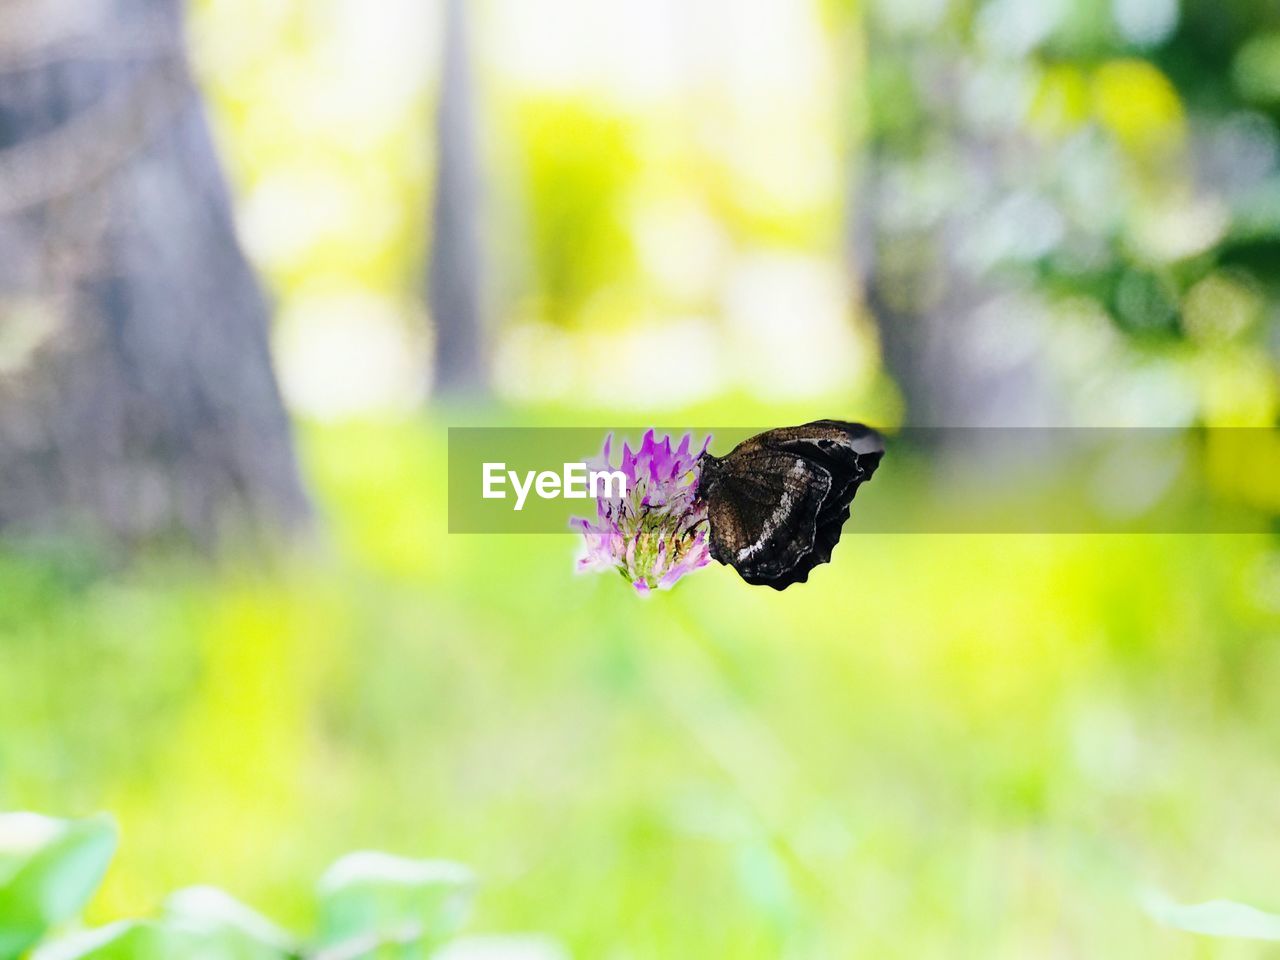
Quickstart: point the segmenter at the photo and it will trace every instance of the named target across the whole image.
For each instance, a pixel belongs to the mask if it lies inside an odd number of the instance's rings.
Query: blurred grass
[[[550,932],[581,957],[1263,956],[1258,947],[1161,930],[1138,907],[1137,892],[1153,886],[1187,901],[1225,895],[1276,909],[1280,863],[1273,804],[1279,790],[1280,572],[1272,541],[1260,537],[850,536],[807,588],[781,594],[748,588],[717,566],[646,602],[611,577],[575,577],[571,537],[447,537],[443,426],[407,421],[309,428],[303,443],[328,534],[281,565],[250,557],[217,573],[163,559],[130,573],[101,577],[88,561],[0,559],[0,806],[73,814],[108,808],[119,816],[125,841],[92,912],[97,920],[145,911],[182,884],[215,882],[282,921],[306,924],[310,879],[339,854],[360,846],[471,863],[486,883],[474,929]]]

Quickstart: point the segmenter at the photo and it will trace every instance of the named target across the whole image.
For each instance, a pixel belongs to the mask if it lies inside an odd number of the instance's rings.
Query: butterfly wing
[[[745,441],[707,470],[706,492],[713,559],[734,566],[746,582],[782,589],[796,582],[805,582],[812,568],[829,561],[859,486],[872,476],[884,452],[883,440],[874,430],[858,424],[827,420],[765,432]]]
[[[727,468],[720,474],[713,495],[708,498],[711,555],[719,562],[732,565],[748,583],[772,585],[794,568],[813,550],[820,512],[831,488],[832,476],[825,468],[801,456],[765,449],[732,454],[721,463]]]
[[[783,428],[760,435],[760,440],[764,446],[805,456],[826,467],[833,475],[832,488],[819,515],[815,539],[815,552],[800,578],[802,582],[814,566],[829,561],[833,550],[840,538],[843,526],[850,516],[850,507],[859,487],[871,478],[883,457],[884,449],[883,438],[875,431],[861,424],[824,420],[793,428]]]
[[[846,476],[851,480],[863,481],[870,478],[883,455],[884,443],[879,433],[864,425],[831,420],[820,420],[797,427],[779,428],[758,435],[745,443],[803,456],[824,466],[838,477]]]

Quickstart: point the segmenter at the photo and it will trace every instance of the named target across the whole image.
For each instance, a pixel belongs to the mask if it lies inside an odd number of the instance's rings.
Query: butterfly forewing
[[[837,478],[846,478],[850,482],[860,482],[870,477],[883,454],[883,440],[877,432],[860,424],[851,424],[828,420],[816,422],[799,427],[783,428],[766,432],[753,439],[768,448],[784,451],[808,458],[827,467]],[[836,490],[842,489],[842,484],[836,483]]]

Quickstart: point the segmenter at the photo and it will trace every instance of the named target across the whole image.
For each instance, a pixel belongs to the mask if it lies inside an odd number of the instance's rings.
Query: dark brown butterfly
[[[884,453],[883,439],[877,432],[861,424],[822,419],[805,425],[769,430],[742,442],[723,458],[704,453],[700,462],[698,497],[706,503],[710,529],[710,554],[719,563],[732,565],[746,582],[782,590],[795,582],[805,582],[814,566],[829,561],[859,485],[871,478]]]

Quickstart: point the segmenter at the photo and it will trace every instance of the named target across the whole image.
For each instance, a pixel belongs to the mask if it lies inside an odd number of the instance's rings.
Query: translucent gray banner
[[[886,433],[886,453],[876,476],[859,491],[845,531],[885,533],[1254,533],[1275,530],[1280,512],[1280,430],[1260,428],[1158,429],[1148,428],[935,428]],[[607,435],[613,437],[612,462],[619,463],[624,442],[635,450],[647,428],[601,426],[597,428],[456,427],[448,430],[449,532],[454,533],[567,533],[573,516],[595,516],[585,464],[598,458]],[[740,441],[769,428],[658,427],[657,436],[671,435],[673,445],[691,433],[695,451],[709,435],[711,452],[722,456]]]

